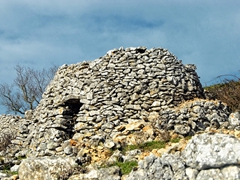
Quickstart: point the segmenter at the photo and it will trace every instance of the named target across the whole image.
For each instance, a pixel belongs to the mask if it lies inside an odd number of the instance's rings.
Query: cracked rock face
[[[186,161],[186,165],[192,168],[200,170],[203,170],[211,168],[221,168],[229,164],[239,164],[240,160],[240,140],[232,136],[227,135],[223,134],[204,134],[200,135],[197,135],[192,138],[187,146],[183,152],[183,157]]]

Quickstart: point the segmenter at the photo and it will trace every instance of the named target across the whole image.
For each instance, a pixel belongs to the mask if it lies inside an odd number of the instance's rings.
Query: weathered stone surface
[[[113,166],[113,167],[97,169],[92,169],[88,172],[86,173],[78,174],[70,176],[68,180],[120,180],[121,178],[120,174],[120,170],[119,167],[115,166]]]
[[[126,180],[135,180],[133,179],[144,180],[149,179],[153,180],[164,179],[187,179],[186,177],[184,164],[178,156],[168,154],[170,155],[165,155],[161,158],[159,158],[153,155],[151,155],[147,157],[143,160],[138,163],[138,168],[136,171],[132,171],[126,178]]]
[[[25,113],[25,118],[29,120],[33,119],[32,118],[33,112],[32,110],[27,110]]]
[[[185,159],[186,165],[191,167],[192,168],[196,169],[201,170],[212,168],[221,168],[225,166],[230,164],[235,165],[239,164],[240,160],[240,140],[232,136],[227,135],[223,134],[214,134],[216,135],[206,133],[206,134],[197,135],[193,137],[187,145],[184,151],[183,152],[183,158]]]
[[[198,170],[187,167],[185,170],[187,178],[190,180],[195,180],[198,174]]]
[[[224,128],[228,127],[229,122],[228,121],[229,111],[226,105],[221,102],[217,100],[213,101],[214,100],[197,99],[186,101],[179,105],[175,107],[171,108],[167,108],[161,112],[159,118],[154,121],[161,127],[169,129],[174,129],[178,133],[184,135],[192,135],[199,131],[204,131],[207,127],[218,128]]]
[[[233,127],[234,128],[238,127],[239,129],[240,125],[240,113],[238,112],[234,112],[236,113],[231,113],[228,120],[229,121],[229,125]]]
[[[66,179],[70,176],[73,171],[73,170],[76,165],[73,159],[68,157],[63,158],[59,157],[45,157],[41,158],[32,158],[24,159],[20,165],[19,170],[19,177],[20,179],[29,180],[53,180]]]
[[[121,179],[120,172],[120,168],[116,166],[112,166],[114,167],[107,168],[103,168],[98,170],[98,179],[101,180],[119,180]]]
[[[2,179],[7,177],[7,174],[5,173],[1,173],[0,171],[0,178]]]
[[[237,166],[228,166],[221,169],[213,169],[203,170],[199,172],[196,178],[196,180],[208,179],[221,180],[236,180],[240,179],[240,168]]]
[[[227,166],[221,169],[221,173],[223,174],[224,179],[235,180],[240,179],[240,169],[239,165],[235,165],[237,166],[229,165],[231,166]]]

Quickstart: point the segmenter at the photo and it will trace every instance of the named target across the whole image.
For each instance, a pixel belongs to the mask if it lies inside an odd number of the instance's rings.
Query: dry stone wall
[[[32,129],[33,125],[32,126],[32,121],[30,120],[25,119],[20,116],[6,115],[0,115],[0,123],[1,121],[0,128],[0,143],[1,147],[5,143],[10,147],[8,148],[1,148],[0,150],[0,157],[2,157],[6,156],[5,162],[8,161],[7,158],[12,157],[23,157],[27,154],[29,145],[31,141],[32,137],[30,131]]]
[[[78,137],[81,135],[91,134],[91,136],[97,135],[110,137],[115,135],[114,128],[121,125],[131,123],[142,120],[147,120],[149,113],[154,111],[158,112],[169,107],[174,107],[187,100],[195,98],[204,98],[204,94],[194,65],[185,65],[166,49],[159,48],[147,49],[144,47],[115,49],[110,51],[104,56],[91,62],[85,62],[69,65],[64,65],[60,67],[55,76],[47,88],[39,105],[33,113],[33,119],[39,123],[38,127],[42,127],[49,130],[45,139],[54,141],[50,134],[54,133],[58,134],[60,132],[52,132],[52,129],[67,131],[70,138],[74,133],[78,133]]]
[[[160,129],[164,129],[173,130],[179,134],[186,135],[193,135],[199,131],[204,131],[208,127],[217,128],[228,128],[229,126],[228,118],[229,114],[228,107],[223,103],[219,101],[208,100],[202,99],[193,99],[195,100],[190,100],[183,103],[173,108],[169,108],[160,112],[159,118],[155,120],[155,121]]]

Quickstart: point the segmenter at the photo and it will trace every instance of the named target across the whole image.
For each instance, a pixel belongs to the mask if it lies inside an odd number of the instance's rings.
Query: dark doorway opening
[[[74,126],[76,123],[77,115],[80,110],[80,109],[83,104],[81,102],[80,104],[80,99],[72,98],[74,99],[68,99],[60,106],[64,107],[64,109],[62,113],[63,117],[64,120],[62,125],[66,126],[67,128],[67,132],[68,138],[72,138],[72,137],[74,134]]]
[[[69,115],[75,117],[78,113],[80,109],[83,104],[81,102],[80,104],[80,99],[68,99],[68,100],[64,102],[65,110],[64,110],[62,115]]]

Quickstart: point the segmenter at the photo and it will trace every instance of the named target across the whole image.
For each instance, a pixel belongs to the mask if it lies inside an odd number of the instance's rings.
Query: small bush
[[[240,80],[239,78],[236,80],[230,80],[228,79],[220,80],[220,83],[216,84],[211,86],[205,87],[205,90],[210,93],[210,94],[214,99],[218,99],[227,104],[231,110],[232,111],[239,111],[240,109]]]

